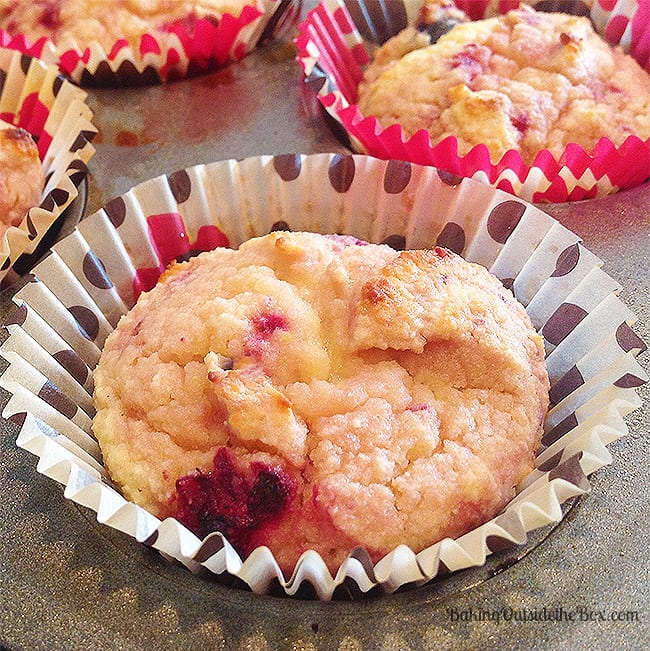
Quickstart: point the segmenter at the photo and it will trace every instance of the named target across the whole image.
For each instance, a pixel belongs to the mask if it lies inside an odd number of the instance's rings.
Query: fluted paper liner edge
[[[309,582],[320,599],[329,600],[352,582],[360,595],[376,587],[389,593],[406,584],[424,584],[440,574],[483,564],[490,553],[525,543],[529,532],[562,519],[562,503],[589,490],[588,475],[612,461],[606,445],[628,433],[624,416],[641,404],[635,389],[648,379],[635,358],[646,347],[631,328],[636,316],[615,296],[621,287],[602,270],[602,262],[582,245],[577,236],[536,207],[489,186],[410,163],[380,160],[360,155],[289,155],[222,161],[196,166],[142,183],[81,222],[76,231],[56,244],[51,255],[33,269],[37,280],[28,283],[13,297],[16,306],[5,325],[9,334],[0,351],[9,364],[0,383],[11,394],[2,415],[21,426],[16,443],[39,457],[38,471],[65,485],[65,497],[97,511],[98,520],[131,536],[195,571],[231,574],[260,594],[279,584],[287,595],[295,595],[303,582]],[[364,550],[355,549],[333,577],[318,554],[309,551],[300,558],[291,577],[284,577],[268,549],[259,548],[242,560],[220,533],[201,540],[172,518],[163,521],[124,499],[112,485],[90,429],[93,414],[92,373],[106,336],[135,300],[145,277],[150,284],[174,257],[219,243],[236,247],[243,241],[278,228],[348,234],[373,242],[384,242],[401,249],[443,245],[490,269],[515,293],[544,337],[551,385],[551,406],[546,419],[544,439],[534,470],[518,487],[516,498],[494,519],[454,541],[446,539],[416,554],[402,545],[373,566]],[[177,225],[176,233],[162,241],[154,223],[162,216]]]

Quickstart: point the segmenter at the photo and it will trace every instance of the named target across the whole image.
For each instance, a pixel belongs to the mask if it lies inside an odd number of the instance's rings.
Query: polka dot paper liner
[[[635,389],[648,379],[635,358],[646,347],[631,328],[636,316],[616,297],[620,286],[601,269],[603,263],[583,246],[578,237],[538,208],[502,191],[428,167],[358,155],[289,155],[223,161],[192,167],[142,183],[81,222],[74,233],[56,243],[51,254],[34,268],[35,279],[15,294],[15,308],[5,323],[9,335],[0,352],[9,363],[0,383],[11,395],[2,415],[20,427],[16,443],[39,457],[38,471],[65,485],[65,497],[96,511],[100,520],[194,570],[233,576],[257,594],[280,590],[287,595],[303,595],[306,588],[321,599],[362,597],[369,592],[391,592],[405,585],[421,585],[450,572],[483,564],[491,553],[525,544],[531,531],[562,520],[562,503],[589,490],[589,475],[612,461],[605,445],[627,434],[623,416],[641,405]],[[300,558],[291,576],[283,576],[268,548],[259,548],[241,559],[220,532],[201,540],[173,518],[162,520],[123,498],[112,485],[91,432],[93,372],[106,338],[140,293],[152,286],[168,263],[216,247],[237,247],[247,239],[280,229],[346,234],[399,249],[445,246],[490,269],[516,294],[545,338],[552,402],[546,418],[544,441],[532,473],[519,484],[516,496],[497,517],[456,540],[446,539],[418,553],[402,545],[373,565],[364,549],[354,549],[333,577],[318,554],[310,550]]]
[[[176,22],[156,32],[142,35],[137,46],[121,38],[109,50],[96,41],[83,46],[74,42],[58,43],[44,37],[32,42],[25,34],[11,33],[0,28],[0,44],[40,58],[59,67],[60,72],[79,85],[91,87],[134,86],[150,85],[180,79],[215,70],[242,59],[254,49],[280,34],[296,20],[302,5],[302,0],[251,0],[237,17],[226,13],[218,19],[213,17],[195,18]]]
[[[45,176],[45,181],[40,204],[29,209],[22,221],[16,226],[11,226],[0,235],[0,285],[4,287],[16,279],[15,263],[33,252],[64,211],[78,196],[80,187],[87,175],[87,163],[95,151],[91,143],[97,131],[92,122],[92,112],[85,102],[86,93],[62,77],[55,66],[47,65],[42,61],[14,50],[0,47],[0,119],[28,131],[36,141]]]
[[[324,0],[305,17],[295,41],[298,48],[298,60],[304,72],[306,83],[312,87],[324,109],[344,133],[351,150],[387,159],[400,159],[437,167],[462,176],[475,179],[534,202],[563,202],[599,197],[639,185],[650,178],[650,140],[631,135],[618,147],[609,138],[602,138],[591,152],[570,143],[557,161],[549,151],[543,150],[529,166],[516,150],[509,151],[498,161],[492,162],[484,145],[478,145],[465,155],[459,155],[456,137],[450,136],[433,146],[427,131],[421,130],[409,139],[399,124],[383,128],[375,117],[363,115],[356,104],[357,87],[370,60],[372,49],[397,33],[415,19],[422,0]],[[556,9],[579,14],[589,14],[596,29],[610,44],[621,45],[650,73],[650,0],[593,0],[591,9],[584,2],[557,1],[527,2],[541,9]],[[458,0],[457,4],[474,19],[505,12],[520,4],[514,0]]]

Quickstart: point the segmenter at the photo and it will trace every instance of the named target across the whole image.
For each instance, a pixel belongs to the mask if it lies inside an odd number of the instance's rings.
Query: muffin
[[[45,177],[37,146],[30,134],[24,129],[0,120],[0,236],[10,226],[17,226],[23,219],[29,208],[39,205],[45,182]]]
[[[474,179],[532,202],[566,202],[600,197],[643,184],[650,173],[650,137],[648,127],[648,21],[644,6],[621,2],[587,5],[581,2],[534,2],[535,9],[522,5],[509,19],[487,17],[495,11],[504,13],[517,3],[498,3],[485,0],[432,0],[423,6],[399,0],[382,10],[375,2],[325,0],[307,14],[295,41],[306,81],[336,125],[336,134],[354,151],[385,159],[404,160],[443,169],[454,175]],[[529,54],[533,46],[558,50],[544,70],[536,60],[529,66],[516,50],[509,33],[516,28],[518,33],[530,32],[532,41],[520,40]],[[559,20],[576,21],[574,36],[584,37],[584,42],[561,42],[570,32],[561,30],[553,44],[544,42],[544,34],[555,34],[550,26],[535,35],[531,21],[553,26]],[[464,35],[477,39],[474,64],[459,39]],[[425,51],[451,57],[447,68],[438,60],[428,63]],[[568,63],[568,72],[554,70],[551,64]],[[518,76],[501,85],[498,73]],[[603,77],[597,57],[601,57],[610,76]],[[386,87],[377,89],[379,76],[387,78]],[[427,88],[440,92],[443,96],[427,97]],[[645,76],[622,54],[629,53]],[[587,13],[602,41],[592,33]],[[556,115],[558,126],[544,124]],[[378,95],[366,102],[359,94]],[[456,64],[465,57],[468,70]],[[472,24],[486,19],[488,28]],[[418,81],[417,71],[418,65],[425,81]],[[518,28],[512,16],[522,16]],[[399,94],[389,98],[389,87]],[[624,100],[632,87],[630,103]]]
[[[39,282],[29,283],[15,295],[17,305],[6,324],[9,336],[2,353],[10,364],[0,384],[11,395],[3,416],[16,424],[18,446],[39,458],[37,470],[65,487],[63,497],[90,510],[100,523],[160,553],[167,560],[231,586],[248,588],[254,593],[321,599],[359,598],[444,580],[447,574],[488,564],[476,575],[485,576],[509,559],[525,555],[547,537],[570,510],[576,496],[589,492],[589,477],[617,459],[608,444],[628,435],[626,414],[642,406],[638,390],[648,377],[635,358],[645,348],[631,328],[636,317],[618,297],[620,286],[602,270],[602,261],[581,245],[580,238],[538,208],[484,184],[427,167],[357,155],[317,154],[258,157],[199,165],[145,181],[82,220],[74,234],[54,246],[56,261],[51,255],[32,270]],[[551,389],[543,439],[532,471],[517,485],[515,497],[495,517],[454,540],[445,539],[418,552],[398,546],[374,565],[364,549],[355,548],[333,574],[314,550],[303,555],[288,576],[267,548],[257,548],[244,561],[218,532],[201,540],[175,518],[161,519],[124,497],[110,478],[91,428],[93,375],[108,336],[141,292],[143,277],[159,277],[159,268],[215,246],[238,248],[248,239],[280,230],[342,232],[362,240],[414,250],[446,246],[492,271],[525,307],[533,324],[544,338]],[[240,459],[221,453],[218,475],[236,477]],[[257,319],[257,329],[282,335],[282,319]],[[289,479],[275,482],[277,496],[290,495],[294,489]],[[213,358],[210,370],[219,374],[230,366],[224,357]],[[166,376],[163,372],[151,384],[134,388],[137,395],[156,385],[158,393]],[[625,199],[633,217],[637,212],[638,189]],[[214,471],[214,457],[208,460],[199,477]],[[192,468],[186,489],[197,486]],[[192,314],[187,312],[181,322],[184,328]],[[340,341],[349,339],[347,323]],[[258,466],[249,477],[268,468]]]
[[[496,515],[513,496],[514,487],[533,467],[548,403],[548,382],[542,342],[521,305],[488,270],[442,248],[400,251],[348,237],[277,231],[245,242],[237,250],[220,248],[173,265],[151,291],[143,293],[107,339],[94,375],[96,415],[92,424],[107,470],[126,497],[161,518],[175,517],[201,538],[219,530],[243,557],[262,544],[270,548],[283,571],[289,576],[303,551],[316,550],[333,573],[354,547],[364,547],[375,562],[402,543],[418,551],[447,536],[456,537]]]
[[[531,165],[541,151],[548,150],[558,160],[571,142],[590,152],[606,136],[618,147],[632,134],[644,140],[650,138],[650,77],[633,58],[608,44],[594,31],[588,18],[559,13],[542,13],[524,6],[500,16],[477,21],[457,23],[434,43],[403,53],[404,35],[399,35],[382,46],[359,86],[359,108],[364,115],[375,116],[383,128],[398,123],[409,138],[422,129],[427,130],[434,145],[451,135],[457,138],[459,154],[464,155],[480,144],[487,146],[492,162],[497,162],[510,150],[518,151],[526,164]]]
[[[2,120],[0,124],[0,205],[2,212],[0,223],[0,288],[6,288],[27,272],[43,255],[65,223],[71,224],[80,215],[81,199],[72,208],[87,174],[87,164],[94,152],[92,140],[97,131],[92,122],[92,111],[86,103],[86,93],[62,77],[55,66],[11,48],[0,48],[0,101]]]
[[[451,0],[459,7],[466,11],[472,20],[497,15],[515,7],[517,4],[534,6],[536,10],[541,11],[563,12],[575,15],[590,15],[596,0],[522,0],[518,3],[514,0],[504,3],[503,0]],[[609,1],[610,5],[615,4],[610,0],[602,0]]]
[[[296,10],[293,1],[269,0],[184,0],[176,2],[169,0],[60,0],[56,2],[13,2],[0,0],[0,35],[15,48],[57,64],[62,72],[78,84],[85,86],[122,86],[145,85],[169,81],[210,71],[242,58],[258,44],[274,36],[283,26],[283,20],[288,15],[294,18]]]
[[[226,13],[237,17],[248,3],[244,0],[185,0],[180,2],[167,0],[60,0],[56,2],[19,2],[5,1],[0,4],[0,26],[12,35],[20,32],[34,42],[43,37],[51,39],[60,49],[70,45],[84,49],[92,42],[97,41],[109,52],[118,41],[126,40],[131,47],[138,47],[143,34],[170,31],[174,26],[183,25],[190,28],[197,19],[206,18],[217,21]]]

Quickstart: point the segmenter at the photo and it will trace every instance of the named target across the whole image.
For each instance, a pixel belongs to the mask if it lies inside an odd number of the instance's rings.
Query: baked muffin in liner
[[[282,33],[287,26],[296,20],[301,10],[302,0],[250,0],[237,16],[226,13],[218,19],[208,17],[176,22],[165,27],[165,31],[143,34],[137,47],[122,38],[109,48],[96,41],[81,45],[73,40],[58,44],[45,36],[33,42],[24,34],[8,32],[0,28],[0,43],[58,65],[61,72],[79,85],[91,87],[135,86],[148,85],[180,79],[215,70],[243,58],[254,49]]]
[[[10,394],[2,415],[18,426],[17,445],[39,456],[38,471],[65,485],[65,497],[95,511],[100,522],[121,531],[195,572],[207,570],[228,580],[233,577],[256,593],[304,594],[301,585],[323,600],[424,584],[445,573],[483,564],[489,554],[526,543],[530,531],[561,520],[563,502],[589,491],[588,475],[613,461],[606,446],[627,433],[624,416],[642,404],[635,390],[648,379],[635,358],[646,347],[631,328],[636,316],[616,297],[619,285],[601,269],[602,261],[584,247],[577,236],[541,210],[500,190],[424,166],[357,155],[324,154],[290,155],[221,161],[193,167],[143,182],[80,222],[75,232],[54,245],[52,253],[34,268],[35,279],[19,290],[13,299],[16,304],[5,324],[8,334],[0,353],[8,363],[0,384]],[[242,559],[219,532],[200,540],[172,517],[162,521],[119,495],[104,468],[98,444],[91,434],[93,374],[105,339],[141,291],[149,289],[169,262],[217,246],[238,247],[244,240],[279,229],[347,234],[372,242],[385,242],[398,249],[445,246],[488,268],[515,292],[545,340],[551,388],[543,442],[533,471],[518,485],[516,496],[498,516],[456,540],[446,539],[418,553],[402,545],[373,565],[364,549],[353,549],[333,577],[317,552],[307,551],[299,560],[291,576],[283,576],[270,550],[261,546]]]
[[[10,226],[0,237],[0,285],[7,286],[19,275],[13,267],[19,259],[32,253],[65,210],[79,194],[79,190],[87,175],[87,163],[95,151],[91,143],[97,131],[92,122],[92,111],[85,102],[86,93],[62,77],[56,67],[12,49],[0,48],[0,119],[26,130],[36,141],[45,177],[45,184],[39,205],[31,207],[17,226]]]
[[[422,130],[408,138],[399,123],[383,128],[375,117],[363,115],[357,105],[357,87],[376,47],[414,21],[422,0],[324,0],[308,13],[295,40],[298,50],[297,58],[304,72],[305,82],[313,88],[320,102],[352,150],[386,159],[408,160],[420,164],[432,165],[465,177],[473,178],[533,202],[562,202],[599,197],[641,184],[650,177],[650,140],[631,135],[617,147],[609,138],[602,138],[591,152],[575,144],[569,144],[558,160],[547,150],[543,150],[529,166],[517,151],[507,151],[499,161],[492,162],[487,151],[481,144],[464,155],[459,155],[456,137],[450,136],[433,146],[427,132]],[[526,2],[538,9],[559,9],[566,13],[589,14],[597,32],[613,45],[620,45],[650,73],[650,4],[643,0],[624,1],[592,0],[590,9],[585,2],[539,1]],[[473,20],[504,13],[518,5],[519,1],[460,0],[456,2]]]

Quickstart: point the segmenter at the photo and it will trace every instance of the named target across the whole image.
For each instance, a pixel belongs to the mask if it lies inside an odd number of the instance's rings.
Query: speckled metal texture
[[[0,523],[0,645],[10,649],[267,649],[340,651],[434,649],[641,649],[650,639],[647,471],[650,391],[646,385],[638,389],[645,406],[628,416],[629,436],[609,446],[615,462],[591,477],[592,492],[571,505],[561,525],[541,531],[524,550],[493,555],[484,567],[458,573],[422,588],[355,602],[316,602],[257,595],[190,572],[96,521],[93,514],[63,498],[61,486],[37,473],[33,456],[15,446],[13,429],[5,422],[0,433],[0,477],[2,508]],[[273,43],[221,72],[161,87],[93,91],[89,98],[100,131],[89,184],[87,214],[143,180],[199,163],[233,157],[296,152],[346,151],[329,127],[309,89],[303,86],[291,43]],[[583,238],[586,246],[604,260],[604,270],[622,284],[621,298],[640,317],[634,329],[646,342],[650,341],[648,246],[650,231],[650,185],[601,199],[544,208]],[[3,293],[0,313],[5,317],[12,291]],[[647,370],[647,352],[639,358]]]

